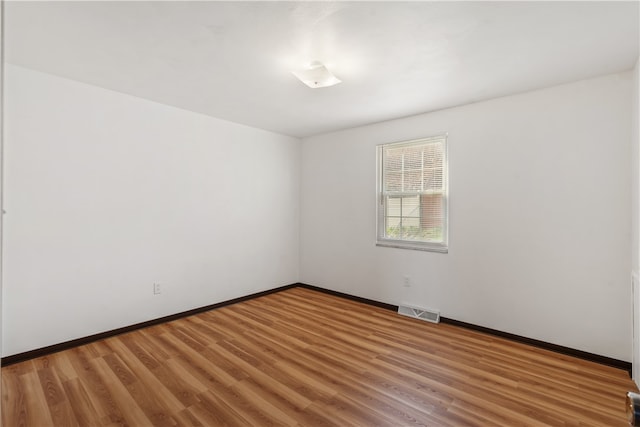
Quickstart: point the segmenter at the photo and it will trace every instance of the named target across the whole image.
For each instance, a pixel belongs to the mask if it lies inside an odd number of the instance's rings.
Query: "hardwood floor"
[[[498,426],[626,426],[624,404],[625,392],[636,389],[627,372],[449,325],[436,325],[400,316],[393,312],[302,288],[288,290],[2,368],[2,419],[4,427],[31,426],[272,426]]]

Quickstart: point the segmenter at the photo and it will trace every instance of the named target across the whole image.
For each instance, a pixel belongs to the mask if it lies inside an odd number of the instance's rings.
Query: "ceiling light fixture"
[[[302,70],[292,71],[292,74],[309,87],[314,88],[319,88],[332,86],[342,82],[336,77],[321,63],[315,60],[314,62],[310,63],[308,67]]]

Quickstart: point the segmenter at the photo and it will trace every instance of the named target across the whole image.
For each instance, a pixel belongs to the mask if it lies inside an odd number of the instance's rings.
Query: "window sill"
[[[417,250],[430,252],[443,253],[448,253],[448,247],[440,245],[434,245],[415,243],[396,241],[377,241],[376,246],[384,247],[388,247],[402,249]]]

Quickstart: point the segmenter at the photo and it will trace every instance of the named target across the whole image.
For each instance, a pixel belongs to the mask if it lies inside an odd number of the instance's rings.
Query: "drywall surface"
[[[408,303],[440,310],[442,316],[627,361],[631,358],[630,262],[631,150],[631,72],[626,72],[427,114],[303,139],[302,152],[301,221],[301,282],[393,304]],[[450,245],[448,254],[376,246],[376,145],[441,134],[449,133]],[[409,276],[409,287],[404,286],[404,276]]]
[[[640,381],[640,267],[640,254],[639,250],[640,240],[640,127],[639,123],[640,113],[640,60],[639,58],[633,70],[632,103],[631,107],[632,111],[631,141],[632,147],[631,166],[632,170],[632,190],[631,194],[632,202],[631,234],[632,246],[632,272],[633,294],[632,302],[633,318],[633,348],[632,365],[633,369],[632,376],[638,385]]]
[[[3,355],[10,355],[258,292],[298,281],[299,140],[201,115],[8,64],[6,76],[5,204],[4,339]],[[153,295],[153,283],[160,283],[160,295]]]
[[[2,353],[2,322],[3,316],[2,293],[2,251],[1,244],[3,240],[2,228],[3,228],[2,212],[3,188],[2,182],[3,172],[2,173],[4,163],[3,158],[4,124],[4,115],[3,111],[4,99],[4,44],[0,42],[0,356]],[[4,35],[4,30],[3,26],[4,20],[4,3],[0,3],[0,34]],[[0,392],[2,387],[0,383]]]
[[[636,64],[632,72],[632,100],[631,107],[632,111],[631,116],[631,139],[632,153],[631,157],[632,181],[632,271],[636,272],[640,272],[640,172],[640,127],[639,123],[640,111],[640,58]]]

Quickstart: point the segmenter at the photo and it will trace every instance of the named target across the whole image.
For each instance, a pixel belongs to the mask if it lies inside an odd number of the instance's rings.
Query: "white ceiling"
[[[421,113],[633,68],[639,53],[639,2],[202,2],[9,2],[5,3],[5,58],[8,62],[239,123],[294,136],[302,137]],[[309,89],[289,72],[315,60],[323,62],[343,83],[330,88]]]

